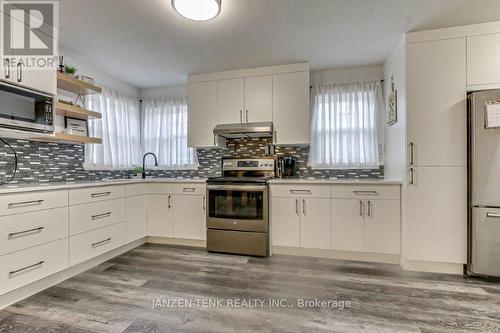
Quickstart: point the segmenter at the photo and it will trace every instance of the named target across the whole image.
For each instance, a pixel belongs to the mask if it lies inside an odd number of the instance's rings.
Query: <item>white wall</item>
[[[140,97],[140,90],[137,88],[119,79],[114,78],[112,74],[96,69],[89,65],[79,59],[78,55],[71,54],[71,52],[61,48],[59,53],[64,56],[64,63],[68,65],[73,66],[77,68],[77,75],[83,75],[88,76],[94,78],[97,85],[105,86],[106,87],[111,88],[124,94],[131,97]]]
[[[337,83],[344,82],[359,81],[382,80],[383,76],[383,65],[376,65],[374,66],[368,66],[347,68],[326,70],[316,71],[311,72],[310,79],[311,85],[320,84]]]
[[[398,121],[395,125],[389,126],[386,122],[385,129],[385,176],[389,179],[403,180],[405,169],[406,133],[406,92],[405,59],[405,41],[404,37],[393,50],[383,66],[384,86],[384,98],[386,106],[388,93],[391,91],[391,77],[393,77],[393,81],[398,94]]]
[[[178,85],[174,86],[162,87],[148,88],[140,89],[140,97],[144,99],[148,98],[167,97],[187,96],[187,85]]]

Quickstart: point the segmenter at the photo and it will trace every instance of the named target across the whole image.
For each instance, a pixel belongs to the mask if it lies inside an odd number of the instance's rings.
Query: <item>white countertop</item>
[[[360,185],[401,185],[402,181],[398,180],[382,179],[274,179],[269,181],[269,184],[337,184]]]
[[[111,180],[91,181],[69,182],[31,183],[33,184],[11,185],[5,185],[0,187],[0,194],[4,194],[25,192],[38,191],[53,190],[101,186],[136,184],[147,183],[205,183],[207,179],[203,178],[151,178],[149,179],[121,179]]]

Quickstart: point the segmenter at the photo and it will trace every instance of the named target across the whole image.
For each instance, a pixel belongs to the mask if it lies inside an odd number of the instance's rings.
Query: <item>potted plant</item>
[[[66,74],[69,75],[73,76],[74,77],[77,71],[77,69],[75,67],[67,65],[65,65],[64,68]]]
[[[133,178],[141,178],[142,176],[143,168],[141,167],[136,167],[132,170],[133,176]]]

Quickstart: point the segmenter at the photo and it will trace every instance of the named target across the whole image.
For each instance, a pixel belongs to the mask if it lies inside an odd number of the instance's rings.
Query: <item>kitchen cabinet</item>
[[[302,198],[300,201],[299,209],[301,213],[300,216],[300,246],[306,248],[313,248],[326,249],[330,248],[331,240],[331,230],[330,207],[330,199],[324,198]]]
[[[204,147],[215,146],[215,139],[213,131],[218,122],[218,85],[217,81],[210,81],[204,82],[189,83],[188,88],[188,96],[187,100],[188,106],[188,147]]]
[[[496,84],[500,83],[500,33],[496,33],[467,37],[467,85],[481,85]]]
[[[348,251],[364,251],[364,229],[363,204],[362,200],[352,199],[332,199],[332,228],[331,232],[332,242],[332,249]]]
[[[467,167],[416,167],[409,169],[409,182],[406,188],[406,200],[405,209],[406,213],[405,224],[405,258],[412,260],[453,263],[466,263],[467,239]]]
[[[218,116],[220,124],[229,123],[262,122],[272,121],[272,101],[273,97],[272,82],[272,75],[266,75],[264,76],[248,77],[242,78],[223,80],[218,81],[219,97],[219,109]]]
[[[278,74],[273,76],[273,122],[275,133],[274,139],[276,144],[306,144],[310,142],[310,112],[309,107],[310,105],[309,72],[297,72],[293,73]]]
[[[174,238],[201,240],[206,240],[206,205],[205,196],[187,195],[173,195],[171,199],[171,203],[173,219],[173,227],[172,234]]]
[[[149,236],[166,237],[172,237],[173,235],[172,227],[173,223],[173,217],[171,207],[171,195],[150,194],[148,197],[148,232]]]
[[[20,66],[20,68],[16,68],[16,82],[29,88],[35,89],[52,95],[57,95],[57,74],[56,69],[26,69],[25,66]]]
[[[466,109],[466,43],[465,38],[450,39],[426,42],[411,43],[407,45],[407,107],[408,163],[417,166],[467,166]]]
[[[272,245],[282,246],[299,247],[300,245],[300,227],[299,204],[299,198],[289,198],[273,197],[271,200],[270,211],[271,209],[271,229]]]
[[[273,79],[272,75],[262,75],[264,76],[246,77],[245,80],[245,122],[268,122],[272,121],[273,93]]]
[[[148,199],[147,195],[140,195],[138,196],[131,196],[126,198],[126,239],[128,243],[146,236],[148,235]]]
[[[218,81],[218,97],[219,101],[218,116],[218,123],[223,124],[231,124],[245,122],[244,87],[244,78],[237,78],[239,79],[222,80]]]

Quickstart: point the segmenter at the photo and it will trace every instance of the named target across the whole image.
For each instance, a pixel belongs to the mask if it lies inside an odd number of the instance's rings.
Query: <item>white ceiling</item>
[[[195,22],[182,18],[173,11],[169,0],[60,0],[60,41],[62,48],[78,56],[79,60],[115,76],[139,88],[174,85],[185,83],[188,74],[307,61],[311,62],[312,69],[329,69],[382,63],[404,32],[500,20],[500,0],[222,0],[222,14],[214,20],[206,22]]]

